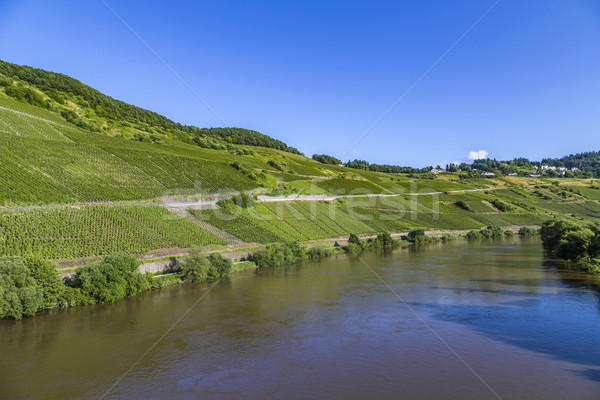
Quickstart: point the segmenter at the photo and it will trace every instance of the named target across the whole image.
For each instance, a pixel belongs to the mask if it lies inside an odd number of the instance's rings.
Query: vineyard
[[[539,225],[557,213],[566,214],[578,219],[588,219],[600,214],[600,202],[582,199],[555,201],[539,200],[533,193],[536,188],[519,191],[511,189],[460,193],[442,193],[433,195],[411,196],[347,198],[334,201],[307,201],[258,203],[251,209],[236,208],[235,212],[227,212],[222,209],[194,211],[196,216],[246,241],[258,241],[264,243],[291,241],[302,241],[327,238],[351,234],[371,234],[379,232],[405,232],[420,228],[431,230],[457,230],[474,229],[489,225],[507,226],[514,225]],[[510,206],[510,211],[502,212],[490,204],[494,199]],[[468,211],[455,204],[460,201],[469,206]]]
[[[265,243],[280,242],[284,240],[272,232],[264,229],[250,220],[243,217],[240,212],[242,210],[238,208],[238,212],[229,212],[222,210],[192,210],[191,213],[199,219],[207,222],[233,235],[246,242],[256,242]]]
[[[142,254],[165,248],[216,245],[225,241],[205,229],[226,237],[225,231],[245,242],[266,243],[317,240],[352,234],[373,234],[381,232],[405,232],[415,229],[473,230],[488,225],[537,225],[558,215],[576,221],[594,221],[600,214],[600,187],[592,181],[570,180],[555,182],[525,178],[465,179],[449,174],[417,176],[385,173],[322,164],[301,155],[270,148],[226,144],[210,149],[177,140],[167,130],[149,126],[133,128],[124,121],[106,121],[104,128],[91,132],[67,122],[59,114],[8,98],[0,90],[0,255],[36,254],[44,258],[56,259],[101,256],[117,251]],[[338,199],[334,201],[257,202],[250,208],[195,210],[181,218],[158,206],[99,205],[29,209],[29,205],[142,200],[172,195],[192,195],[260,189],[271,195],[304,194],[398,194],[393,197],[362,197]],[[482,191],[451,192],[477,188]],[[205,222],[192,221],[194,217]]]
[[[245,190],[253,188],[258,184],[219,159],[224,154],[210,154],[218,151],[194,148],[193,155],[189,155],[189,146],[178,144],[171,146],[152,145],[114,137],[109,137],[43,121],[0,109],[0,176],[4,183],[0,189],[0,204],[20,204],[85,201],[146,199],[168,194],[214,192],[224,189]],[[252,160],[243,164],[257,163],[262,165],[259,161]],[[33,189],[23,186],[24,181],[28,183]],[[187,151],[178,151],[177,147]]]
[[[50,209],[38,209],[16,212],[0,211],[0,255],[24,255],[31,254],[50,259],[60,259],[107,255],[113,252],[123,252],[141,254],[160,248],[203,246],[214,244],[223,244],[224,242],[200,228],[194,223],[176,216],[165,209],[157,206],[87,206],[85,207],[69,207]]]

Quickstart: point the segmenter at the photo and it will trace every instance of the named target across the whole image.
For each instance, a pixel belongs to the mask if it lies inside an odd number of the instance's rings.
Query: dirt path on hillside
[[[238,192],[229,192],[220,194],[208,195],[204,199],[194,200],[185,200],[158,198],[151,200],[121,201],[103,201],[76,203],[69,204],[47,205],[15,206],[0,207],[0,211],[22,211],[38,209],[77,208],[88,206],[104,205],[105,206],[129,206],[133,205],[146,206],[162,206],[168,209],[216,209],[218,200],[229,199]],[[503,187],[499,188],[486,188],[455,190],[449,191],[421,192],[378,194],[373,193],[369,194],[343,195],[325,195],[321,194],[307,195],[272,196],[260,195],[257,196],[257,202],[281,202],[304,201],[330,201],[345,198],[361,198],[384,197],[436,195],[469,192],[501,190],[508,188]]]

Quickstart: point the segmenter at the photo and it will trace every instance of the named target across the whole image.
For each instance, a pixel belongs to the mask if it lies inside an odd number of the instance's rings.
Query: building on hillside
[[[508,176],[517,176],[519,175],[515,172],[511,172],[509,173],[505,174]]]
[[[441,168],[433,168],[428,172],[436,174],[439,173],[445,173],[446,171],[445,169]]]
[[[492,172],[484,172],[480,175],[485,176],[495,176],[496,174]]]
[[[536,178],[541,176],[542,175],[535,173],[530,174],[526,175],[529,177]]]
[[[580,168],[575,167],[571,168],[571,171],[574,172],[578,172],[581,170],[579,169]]]

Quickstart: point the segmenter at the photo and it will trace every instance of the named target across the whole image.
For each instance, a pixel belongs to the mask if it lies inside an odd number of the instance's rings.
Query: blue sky
[[[181,1],[177,2],[105,0],[108,5],[218,114],[218,118],[154,56],[101,1],[21,1],[0,1],[0,59],[67,74],[115,98],[161,113],[178,122],[204,127],[228,125],[253,129],[283,140],[307,154],[322,153],[342,157],[400,96],[490,8],[495,1]],[[486,150],[492,158],[505,159],[522,156],[534,159],[600,149],[600,4],[596,1],[554,0],[534,1],[502,0],[345,158],[365,159],[371,162],[418,166],[466,160],[470,151]]]

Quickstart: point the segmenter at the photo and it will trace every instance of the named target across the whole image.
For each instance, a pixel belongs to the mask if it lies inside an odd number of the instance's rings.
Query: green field
[[[161,207],[157,206],[86,206],[84,207],[68,207],[49,209],[37,209],[22,211],[0,211],[0,255],[25,255],[30,254],[52,259],[77,258],[108,255],[113,252],[124,252],[142,254],[160,248],[203,246],[214,244],[223,244],[222,240],[203,230],[192,222],[178,217]]]

